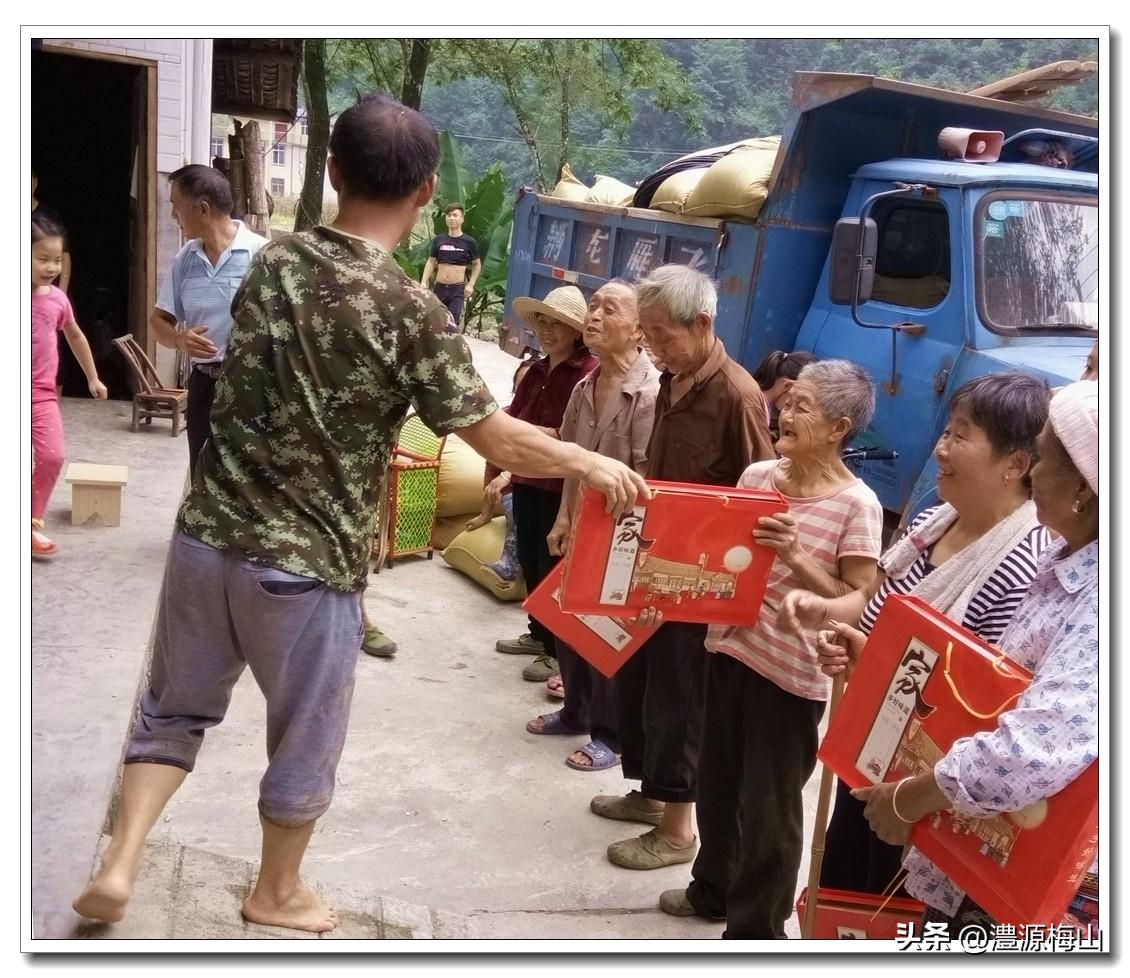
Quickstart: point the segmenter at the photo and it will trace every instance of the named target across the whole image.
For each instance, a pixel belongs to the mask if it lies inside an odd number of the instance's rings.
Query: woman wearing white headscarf
[[[1042,553],[1036,577],[998,645],[1035,676],[1014,708],[1000,715],[996,729],[958,740],[930,772],[899,781],[855,790],[852,794],[866,802],[865,815],[876,834],[890,844],[905,844],[915,821],[946,808],[977,819],[1015,811],[1060,792],[1085,771],[1098,755],[1098,600],[1099,596],[1098,383],[1082,380],[1060,390],[1051,401],[1048,421],[1036,441],[1039,460],[1032,470],[1033,497],[1040,522],[1063,538]],[[908,891],[933,909],[926,919],[947,921],[954,937],[966,923],[985,917],[963,892],[919,851],[912,847],[905,861]],[[838,628],[821,636],[824,666],[839,672],[861,647],[849,630]],[[1041,763],[1037,776],[1029,763],[1037,752]]]

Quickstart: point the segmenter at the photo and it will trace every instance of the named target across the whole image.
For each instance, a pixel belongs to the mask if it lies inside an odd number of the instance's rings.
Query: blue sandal
[[[586,731],[572,728],[566,725],[561,718],[562,710],[546,715],[542,715],[537,718],[543,722],[540,730],[534,726],[535,720],[528,721],[525,728],[529,733],[537,735],[583,735]]]
[[[565,764],[573,769],[583,771],[592,771],[603,770],[617,766],[621,763],[620,757],[601,741],[595,739],[577,750],[589,757],[592,762],[589,766],[575,762],[568,756],[565,760]]]

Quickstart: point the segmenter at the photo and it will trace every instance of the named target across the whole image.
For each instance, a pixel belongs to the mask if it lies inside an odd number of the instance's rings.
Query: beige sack
[[[697,185],[707,171],[708,167],[699,167],[672,174],[660,184],[652,198],[649,207],[676,214],[681,213],[687,198]]]
[[[749,145],[736,149],[709,167],[683,205],[682,214],[700,217],[739,218],[754,219],[760,211],[766,199],[769,179],[780,142],[780,137],[766,137],[749,141]]]
[[[484,486],[484,460],[465,442],[455,435],[446,438],[439,468],[437,490],[437,518],[477,513],[481,510]]]
[[[506,528],[506,517],[497,517],[485,526],[459,534],[443,552],[442,557],[451,566],[465,574],[502,601],[517,601],[526,597],[526,588],[520,572],[515,582],[505,582],[483,564],[499,560],[505,542]]]
[[[585,199],[588,202],[619,206],[631,206],[636,189],[612,177],[597,174],[593,187],[589,191]]]
[[[582,182],[574,176],[567,163],[562,169],[559,181],[551,193],[552,196],[569,200],[584,201],[589,193],[589,188]]]

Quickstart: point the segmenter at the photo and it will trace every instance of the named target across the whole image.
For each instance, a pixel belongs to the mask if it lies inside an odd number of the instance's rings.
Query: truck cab
[[[587,296],[611,277],[637,279],[664,262],[683,262],[712,275],[720,293],[715,331],[731,355],[751,371],[770,350],[808,349],[820,358],[845,357],[866,368],[877,385],[875,420],[855,443],[885,457],[858,462],[859,473],[880,497],[892,525],[930,503],[935,477],[932,450],[943,426],[949,397],[964,381],[988,372],[1016,369],[1044,377],[1054,386],[1078,379],[1098,333],[1098,122],[1093,119],[863,75],[799,72],[793,78],[794,111],[784,131],[763,208],[753,222],[683,217],[651,210],[572,202],[522,191],[516,207],[502,342],[516,355],[537,343],[510,310],[514,296],[541,296],[564,281],[577,284]],[[1000,160],[978,162],[949,158],[939,148],[939,133],[950,127],[1005,134]],[[868,287],[851,302],[835,287],[849,264],[856,273],[861,256],[844,244],[836,226],[873,222]],[[1070,170],[1029,162],[1025,147],[1051,133],[1073,151]]]
[[[854,174],[843,215],[859,215],[867,201],[901,186],[922,186],[924,191],[879,198],[871,213],[877,232],[873,287],[869,298],[855,309],[832,301],[829,285],[830,255],[795,343],[822,358],[843,357],[861,364],[877,382],[877,416],[856,443],[897,454],[897,459],[860,462],[861,473],[888,510],[916,512],[931,500],[935,473],[931,449],[944,424],[950,395],[967,380],[984,373],[1020,369],[1058,386],[1080,377],[1098,327],[1098,229],[1097,174],[1018,163],[983,163],[906,159],[864,165]],[[883,330],[885,324],[911,328]]]

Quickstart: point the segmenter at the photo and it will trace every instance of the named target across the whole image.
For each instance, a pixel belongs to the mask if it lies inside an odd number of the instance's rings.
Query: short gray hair
[[[639,306],[658,305],[664,307],[672,320],[690,326],[697,314],[705,312],[714,323],[717,306],[717,292],[711,279],[702,273],[683,264],[670,264],[656,268],[636,284]]]
[[[875,393],[874,386],[868,374],[853,362],[841,359],[821,360],[807,365],[801,371],[797,380],[806,382],[813,387],[819,408],[829,421],[847,417],[852,424],[844,439],[845,443],[865,428],[872,418],[875,410]]]

